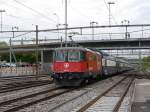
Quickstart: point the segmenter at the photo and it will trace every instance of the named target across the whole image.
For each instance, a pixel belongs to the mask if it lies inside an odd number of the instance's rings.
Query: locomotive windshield
[[[76,62],[81,61],[85,59],[85,53],[83,51],[73,50],[57,50],[56,52],[55,50],[54,60],[57,61],[63,61],[72,62]]]
[[[57,61],[66,61],[67,57],[67,52],[64,50],[59,50],[55,52],[55,57],[53,58]]]
[[[68,52],[68,61],[71,62],[75,62],[80,61],[80,51],[70,50]]]

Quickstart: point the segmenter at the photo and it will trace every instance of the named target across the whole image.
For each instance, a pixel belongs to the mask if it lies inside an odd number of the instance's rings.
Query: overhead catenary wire
[[[32,33],[33,32],[26,32],[26,33],[15,36],[14,38],[19,37],[25,35]]]
[[[137,30],[129,32],[130,33],[135,33],[143,31],[149,31],[150,29],[146,29],[142,30]]]
[[[9,14],[6,13],[5,15],[19,20],[22,21],[32,21],[31,18],[27,18],[21,17],[15,15]],[[4,3],[4,5],[6,5],[10,7],[17,9],[15,10],[19,10],[21,9],[15,6],[10,4]],[[50,20],[48,19],[52,19],[48,17],[49,18],[46,17],[45,19]],[[51,23],[53,23],[51,21],[47,21]],[[53,22],[56,22],[56,21],[53,20]],[[40,11],[38,14],[41,13]],[[42,15],[41,15],[42,17],[44,16]],[[21,3],[20,5],[22,5]],[[15,2],[16,2],[16,1],[15,0]],[[24,5],[24,7],[25,7],[25,6]],[[26,6],[26,8],[27,8],[27,7]],[[35,9],[34,8],[34,10],[35,10]],[[35,13],[35,12],[34,11],[34,13]],[[37,13],[37,12],[36,11],[36,13]]]
[[[146,27],[150,27],[150,24],[135,24],[131,25],[110,25],[112,26],[107,25],[97,26],[93,26],[93,28],[108,28],[112,27],[113,28],[124,27],[128,26],[129,27],[139,27],[143,26]],[[60,29],[56,28],[54,29],[42,29],[37,31],[40,32],[47,32],[61,30],[65,30],[65,28],[58,28]],[[81,30],[85,29],[89,29],[92,27],[90,26],[84,26],[80,27],[81,26],[77,27],[68,27],[67,30],[79,29],[83,29]],[[0,33],[13,32],[35,32],[35,30],[21,30],[15,31],[9,30],[11,31],[4,31],[0,32]]]
[[[83,16],[87,19],[91,21],[91,19],[83,13],[77,9],[75,8],[71,5],[70,6],[69,4],[70,8],[72,8],[72,10],[76,11],[76,12],[82,16]]]
[[[15,2],[19,4],[32,11],[40,15],[46,19],[55,23],[57,22],[51,18],[50,18],[44,14],[26,5],[16,0],[14,0]]]
[[[32,20],[29,18],[25,18],[14,15],[10,14],[7,14],[5,15],[13,18],[20,19],[22,20],[20,21],[24,20],[22,21],[27,21],[25,20],[30,21]]]

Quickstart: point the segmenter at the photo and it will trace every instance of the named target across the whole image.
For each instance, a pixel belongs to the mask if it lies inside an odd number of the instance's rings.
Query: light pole
[[[16,60],[14,53],[13,55],[12,48],[12,41],[10,36],[10,47],[9,56],[10,60],[9,58],[11,70],[12,73],[12,66],[11,68],[12,60],[12,54],[16,62]],[[17,29],[18,31],[19,28],[15,26],[16,27],[12,27],[13,37],[14,38],[15,37],[14,30],[15,29]]]
[[[113,2],[109,1],[108,4],[109,8],[108,6],[109,10],[109,26],[111,26],[111,7],[109,7],[113,4],[116,4]],[[111,34],[109,33],[110,41],[111,39]],[[109,30],[110,30],[110,29],[109,28]]]
[[[110,6],[113,4],[115,4],[115,2],[108,1],[110,2],[108,2],[109,8],[109,27],[111,24],[111,10]]]
[[[92,40],[94,40],[94,24],[96,24],[97,26],[98,22],[92,21],[91,23],[90,21],[90,25],[92,28]]]
[[[67,7],[68,3],[67,5],[67,0],[65,0],[65,47],[67,47],[67,30],[68,26],[67,19],[67,9],[68,5]]]
[[[59,27],[63,25],[63,26],[67,26],[64,24],[57,24],[56,26],[58,30],[58,39],[59,37]],[[61,44],[61,48],[62,46],[62,36],[60,36]]]
[[[143,70],[142,69],[142,53],[140,48],[141,46],[141,37],[139,40],[139,71]],[[144,32],[143,27],[142,25],[142,39],[144,35],[143,34],[143,30]]]
[[[121,21],[122,25],[125,24],[126,28],[125,34],[125,38],[127,41],[128,37],[130,37],[130,35],[127,29],[128,26],[130,22],[129,20],[125,20]]]
[[[7,11],[3,10],[0,10],[1,16],[1,33],[2,31],[2,21],[3,23],[2,18],[2,13]]]
[[[54,14],[57,18],[57,24],[59,24],[59,15],[58,17],[57,13],[53,13],[53,16]]]
[[[61,46],[59,47],[62,47],[62,36],[60,37],[59,32],[59,26],[64,25],[65,27],[65,24],[60,24],[59,21],[59,15],[58,17],[57,13],[53,13],[53,16],[54,14],[57,18],[57,22],[56,27],[58,31],[57,34],[58,32],[58,40],[60,38],[61,41]]]
[[[39,56],[38,51],[38,25],[36,25],[36,53],[35,51],[36,55],[36,78],[38,81],[38,73],[39,75],[38,71],[39,73],[38,66],[38,54]]]

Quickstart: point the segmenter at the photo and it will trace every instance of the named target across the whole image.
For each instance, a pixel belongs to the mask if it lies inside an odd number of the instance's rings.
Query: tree
[[[15,54],[17,62],[21,62],[19,61],[23,62],[34,63],[36,62],[36,58],[35,53],[19,53]],[[6,61],[9,62],[9,55],[7,54],[1,54],[0,58],[2,61]],[[12,62],[15,62],[14,58],[12,58]],[[39,61],[40,59],[40,53],[38,57],[39,57]]]
[[[18,62],[21,60],[23,62],[35,63],[36,59],[35,53],[26,54],[25,53],[21,54],[16,54],[17,63]]]
[[[6,42],[2,41],[0,43],[0,48],[3,47],[4,47],[8,46]]]
[[[144,70],[149,69],[150,69],[150,56],[146,57],[145,56],[142,60],[142,66]]]

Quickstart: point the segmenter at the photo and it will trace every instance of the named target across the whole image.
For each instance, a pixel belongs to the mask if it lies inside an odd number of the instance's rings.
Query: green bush
[[[145,70],[149,69],[150,71],[150,56],[146,57],[145,56],[142,60],[142,68]]]

